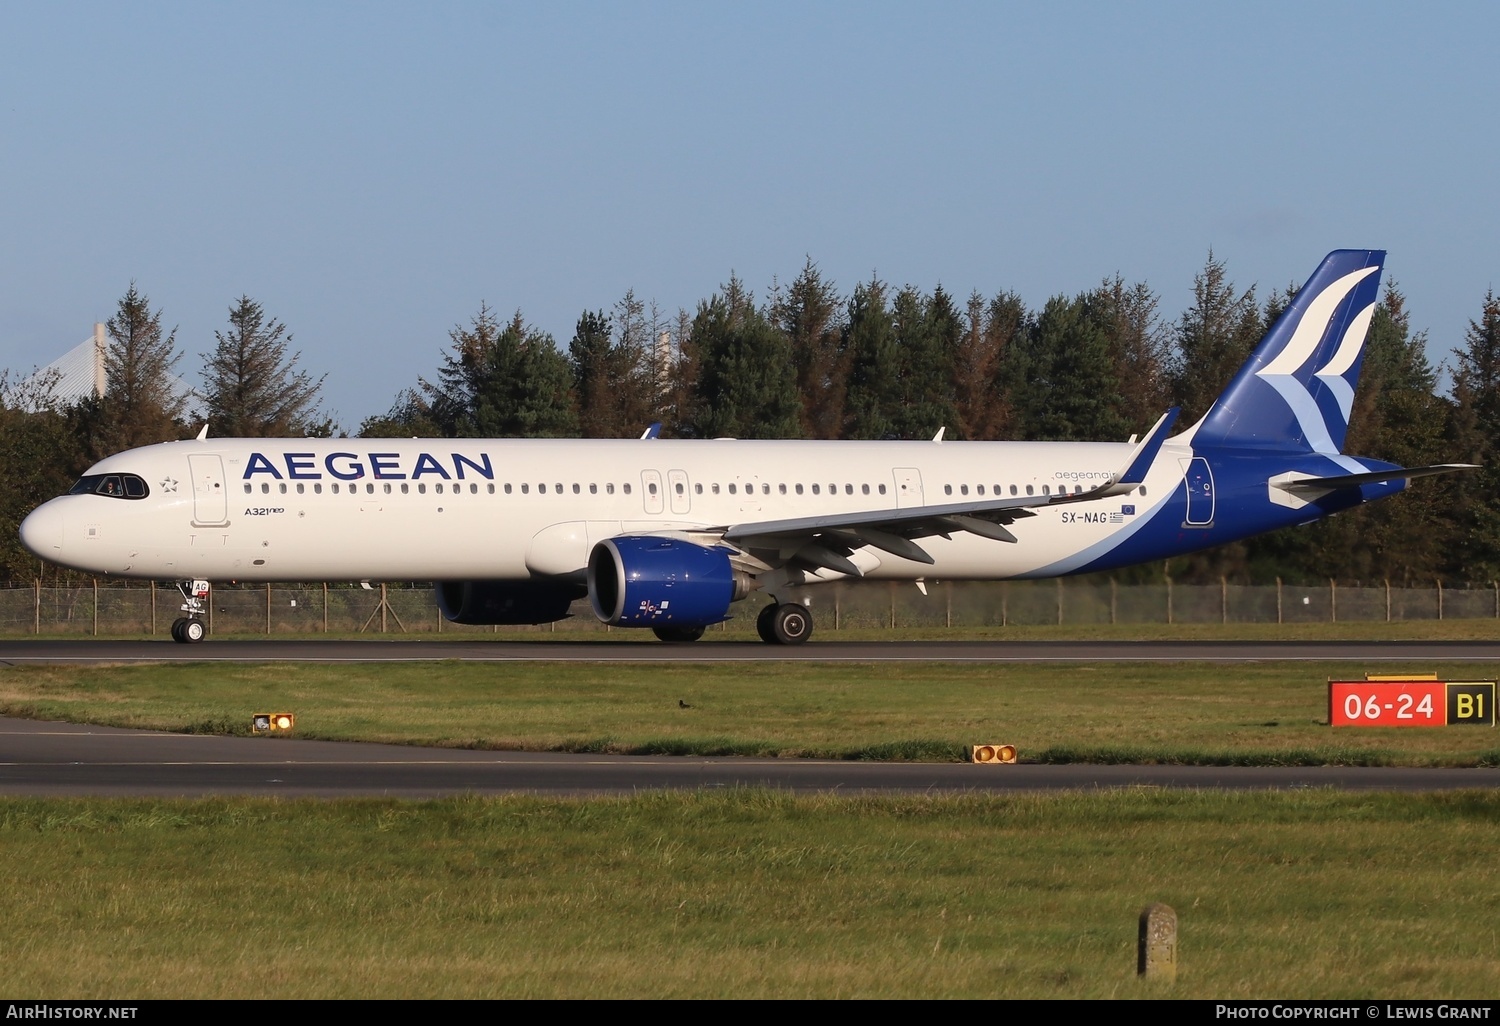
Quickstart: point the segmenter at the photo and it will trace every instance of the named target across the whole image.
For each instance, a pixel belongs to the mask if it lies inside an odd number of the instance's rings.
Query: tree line
[[[1145,429],[1170,405],[1181,405],[1183,426],[1201,416],[1295,294],[1295,285],[1261,295],[1231,282],[1225,263],[1211,255],[1194,280],[1192,304],[1174,319],[1163,315],[1156,291],[1117,275],[1078,295],[1055,295],[1035,310],[1010,290],[960,299],[942,288],[895,287],[873,276],[844,294],[810,259],[789,284],[774,283],[762,301],[735,275],[693,309],[669,314],[629,292],[611,307],[582,312],[565,349],[517,312],[506,318],[487,306],[451,330],[434,372],[399,392],[387,413],[365,419],[356,432],[365,437],[634,437],[654,421],[668,437],[928,439],[941,427],[949,439],[1118,440]],[[1419,482],[1405,495],[1310,525],[1129,571],[1121,577],[1241,581],[1488,582],[1500,576],[1500,467],[1491,469],[1500,440],[1500,301],[1490,292],[1452,357],[1450,394],[1438,393],[1439,373],[1395,283],[1388,283],[1373,317],[1345,450],[1410,466],[1447,462],[1481,463],[1481,471]],[[40,568],[17,544],[14,527],[30,507],[65,488],[89,463],[113,451],[191,434],[186,412],[191,402],[214,436],[328,435],[338,429],[318,411],[322,381],[299,369],[286,329],[245,296],[230,307],[229,325],[204,358],[203,385],[192,398],[168,386],[178,359],[175,339],[133,284],[109,321],[105,392],[69,405],[49,400],[47,380],[0,375],[0,452],[12,471],[0,487],[3,570],[12,580],[32,580]]]

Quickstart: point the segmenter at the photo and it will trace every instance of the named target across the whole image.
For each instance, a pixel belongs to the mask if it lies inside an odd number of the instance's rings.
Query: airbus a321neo
[[[1385,253],[1343,249],[1328,255],[1200,422],[1171,435],[1177,410],[1167,411],[1141,439],[1114,443],[905,441],[333,439],[197,439],[133,449],[95,463],[68,493],[40,505],[20,526],[22,541],[38,558],[106,576],[177,580],[186,600],[173,637],[190,643],[204,637],[206,581],[431,580],[443,615],[464,624],[533,624],[561,619],[584,594],[601,622],[650,629],[664,641],[690,641],[729,616],[730,604],[759,590],[770,598],[756,622],[767,643],[800,644],[812,633],[808,598],[820,583],[849,578],[888,580],[1040,578],[1105,570],[1176,555],[1312,520],[1400,492],[1412,478],[1460,468],[1450,465],[1408,469],[1341,453]]]

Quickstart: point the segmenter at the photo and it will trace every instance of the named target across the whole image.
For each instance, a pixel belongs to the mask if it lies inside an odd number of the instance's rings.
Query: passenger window
[[[562,495],[564,493],[564,489],[562,483],[556,483],[554,487],[555,487],[555,491],[558,495]]]
[[[547,490],[547,485],[544,483],[539,483],[538,490],[539,494],[546,494]],[[441,485],[438,485],[438,491],[441,492]]]
[[[1146,486],[1142,485],[1140,488],[1140,494],[1144,497],[1147,493]]]
[[[261,486],[261,490],[263,494],[268,494],[270,490],[269,484],[263,482]]]
[[[1042,485],[1042,495],[1050,495],[1050,485]]]
[[[493,482],[488,482],[486,488],[487,486],[487,494],[495,494],[495,486]]]
[[[762,484],[762,494],[766,495],[770,495],[770,486],[768,482]],[[752,488],[753,491],[753,485]]]
[[[728,492],[732,495],[736,494],[736,484],[732,482],[728,484]]]
[[[611,482],[606,482],[606,494],[614,494],[615,490],[615,485]]]
[[[685,494],[685,489],[682,483],[679,482],[675,484],[675,491],[678,496]]]
[[[385,494],[391,494],[392,488],[390,483],[386,482],[387,483],[383,483],[383,490]]]
[[[322,483],[315,483],[313,486],[314,494],[322,494]]]
[[[572,490],[575,495],[581,493],[581,485],[575,482],[572,486]]]
[[[960,494],[967,496],[969,492],[969,488],[967,484],[962,484],[960,487]]]
[[[783,495],[787,494],[787,488],[786,484],[782,483],[778,485],[779,493]]]
[[[657,493],[657,485],[653,482],[648,484],[648,491],[650,495],[655,496]]]
[[[878,485],[879,494],[883,495],[886,494],[886,485],[882,483]]]
[[[409,494],[409,483],[403,482],[400,487],[401,487],[401,494]]]
[[[716,481],[711,487],[712,493],[716,495],[720,493],[720,486]]]
[[[477,483],[470,483],[470,494],[478,494],[478,487]]]
[[[296,486],[296,490],[298,494],[304,494],[305,490],[305,485],[300,482]]]
[[[866,495],[870,495],[870,487],[867,483],[861,485],[862,494]]]
[[[798,496],[804,494],[804,485],[798,482],[795,486],[795,492]]]
[[[981,484],[977,486],[977,493],[981,496],[985,494],[985,485]]]
[[[504,493],[508,495],[513,493],[512,490],[513,487],[511,483],[508,482],[504,484]]]
[[[597,494],[598,489],[596,483],[590,483],[589,488],[590,494]]]
[[[632,485],[628,482],[624,482],[622,486],[623,493],[627,495],[631,494],[632,490]]]
[[[1034,487],[1030,484],[1026,484],[1026,493],[1029,497],[1034,494]]]
[[[253,486],[249,482],[245,482],[243,487],[245,494],[251,494]]]
[[[845,488],[845,494],[850,495],[854,494],[854,489],[852,483],[846,483]]]
[[[340,487],[338,483],[333,483],[331,486],[331,490],[333,494],[338,494],[340,490]]]
[[[1018,490],[1016,485],[1012,484],[1009,488],[1010,495],[1014,496],[1018,494]]]
[[[812,494],[816,495],[820,495],[820,485],[816,483],[812,483],[811,488]]]
[[[278,485],[278,490],[280,494],[287,494],[287,485],[283,482]]]
[[[944,492],[947,496],[952,494],[952,488],[951,484],[944,485]]]
[[[366,483],[366,494],[374,494],[374,487],[373,483]]]
[[[694,488],[695,494],[699,495],[703,494],[703,485],[700,483],[695,483]]]

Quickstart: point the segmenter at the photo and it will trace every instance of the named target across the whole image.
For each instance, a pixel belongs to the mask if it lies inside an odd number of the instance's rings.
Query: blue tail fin
[[[1233,446],[1336,454],[1342,450],[1362,362],[1366,333],[1378,299],[1379,279],[1385,252],[1369,250],[1341,250],[1330,253],[1301,289],[1197,427],[1192,439],[1195,447]]]

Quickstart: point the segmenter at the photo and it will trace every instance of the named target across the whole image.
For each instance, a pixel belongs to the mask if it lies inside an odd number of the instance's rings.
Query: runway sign
[[[1399,680],[1386,677],[1379,680],[1351,681],[1328,681],[1329,725],[1337,727],[1426,727],[1472,725],[1495,727],[1496,681],[1439,681],[1428,678]]]

